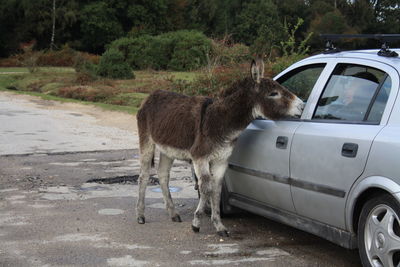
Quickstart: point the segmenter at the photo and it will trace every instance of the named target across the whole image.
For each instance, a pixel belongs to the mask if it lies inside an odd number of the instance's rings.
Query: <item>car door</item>
[[[301,123],[300,119],[275,121],[260,119],[253,121],[238,139],[231,157],[230,158],[225,180],[229,192],[244,197],[257,201],[270,206],[278,207],[285,210],[294,212],[294,207],[291,197],[289,181],[289,163],[290,145],[294,133],[296,129]],[[320,63],[307,64],[293,68],[284,74],[277,80],[300,96],[303,100],[307,100],[310,93],[317,82],[326,64],[319,62]],[[294,88],[293,84],[299,85]]]
[[[321,90],[319,99],[312,105],[314,112],[309,113],[303,124],[298,127],[293,138],[290,159],[291,189],[295,208],[298,214],[346,230],[345,219],[345,206],[347,195],[353,183],[363,172],[373,140],[386,123],[389,112],[385,107],[388,100],[393,101],[394,95],[390,94],[392,86],[398,86],[398,75],[396,71],[387,65],[359,59],[355,65],[349,60],[344,60],[336,65],[325,86]],[[349,91],[353,91],[351,97],[348,96]],[[352,102],[348,102],[350,98]]]

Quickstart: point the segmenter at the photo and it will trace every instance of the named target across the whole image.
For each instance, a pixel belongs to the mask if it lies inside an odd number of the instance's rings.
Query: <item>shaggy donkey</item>
[[[221,188],[224,174],[227,168],[227,161],[232,152],[235,141],[241,132],[253,120],[258,117],[276,119],[286,116],[296,116],[301,114],[303,107],[303,102],[293,94],[273,80],[262,78],[263,66],[262,62],[257,64],[253,61],[251,71],[253,77],[246,78],[237,82],[231,87],[222,92],[219,98],[213,100],[209,98],[197,96],[191,97],[171,92],[159,90],[150,95],[143,103],[137,115],[140,149],[140,158],[141,170],[139,178],[139,195],[137,203],[137,221],[141,224],[145,224],[144,209],[144,203],[146,186],[149,179],[149,174],[156,147],[160,150],[160,159],[158,169],[158,175],[167,211],[174,222],[181,222],[181,218],[175,210],[168,186],[170,170],[174,159],[189,160],[193,163],[195,172],[199,180],[200,199],[192,223],[193,231],[198,232],[200,228],[200,216],[204,211],[205,203],[210,199],[212,213],[211,220],[219,235],[228,237],[228,233],[220,218],[220,200]]]

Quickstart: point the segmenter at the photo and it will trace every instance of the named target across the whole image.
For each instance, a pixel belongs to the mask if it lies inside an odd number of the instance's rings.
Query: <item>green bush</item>
[[[250,53],[249,47],[243,44],[231,44],[228,42],[229,40],[224,39],[222,40],[217,40],[212,42],[211,58],[217,63],[221,65],[231,65],[240,63],[249,62],[253,59]]]
[[[293,55],[289,55],[276,58],[275,61],[271,63],[271,75],[274,76],[278,74],[293,64],[307,57],[306,55],[292,54]]]
[[[102,56],[100,60],[99,64],[97,68],[97,74],[100,76],[115,79],[130,79],[134,78],[132,70],[128,63],[126,62],[122,53],[118,49],[111,48],[106,51]]]
[[[312,37],[313,33],[309,33],[304,40],[299,43],[297,43],[295,38],[295,34],[304,22],[304,19],[298,18],[297,24],[292,27],[291,25],[285,25],[285,29],[288,39],[280,43],[282,52],[283,53],[282,57],[276,58],[272,65],[272,72],[274,76],[279,73],[291,65],[300,60],[308,56],[308,52],[310,48],[308,44],[307,44],[311,37]]]
[[[179,79],[173,81],[172,90],[181,93],[189,95],[204,95],[212,97],[217,97],[221,91],[228,88],[238,80],[245,78],[248,74],[249,64],[236,64],[234,65],[224,66],[220,66],[214,69],[210,72],[204,71],[199,75],[191,82]]]
[[[207,59],[206,54],[211,48],[211,42],[206,36],[199,32],[193,31],[179,31],[169,37],[173,40],[175,45],[171,56],[171,60],[168,65],[170,69],[179,71],[192,70],[197,69],[207,64]]]
[[[195,31],[181,30],[183,31],[170,32],[156,36],[144,35],[135,38],[129,37],[120,38],[113,42],[108,49],[116,49],[121,52],[125,61],[134,69],[145,69],[150,68],[156,70],[164,70],[168,69],[173,70],[182,71],[198,69],[207,63],[206,53],[211,49],[211,41],[202,33]]]

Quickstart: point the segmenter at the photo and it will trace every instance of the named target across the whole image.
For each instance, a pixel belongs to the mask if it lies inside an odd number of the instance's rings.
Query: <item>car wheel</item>
[[[234,207],[229,204],[229,192],[228,192],[225,180],[224,179],[222,186],[221,194],[220,207],[220,212],[221,216],[225,216],[234,214],[238,212],[238,209]]]
[[[358,233],[358,243],[360,256],[363,266],[382,266],[386,267],[393,266],[399,266],[400,262],[400,205],[391,195],[382,195],[377,197],[373,198],[366,202],[362,209],[359,220]]]

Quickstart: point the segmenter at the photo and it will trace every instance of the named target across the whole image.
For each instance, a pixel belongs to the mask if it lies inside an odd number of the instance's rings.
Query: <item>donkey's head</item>
[[[251,74],[255,83],[256,97],[253,113],[255,117],[260,117],[272,119],[277,119],[288,116],[300,116],[302,112],[304,105],[303,101],[294,94],[272,79],[263,78],[264,66],[263,62],[259,59],[257,62],[253,60],[251,67]]]

